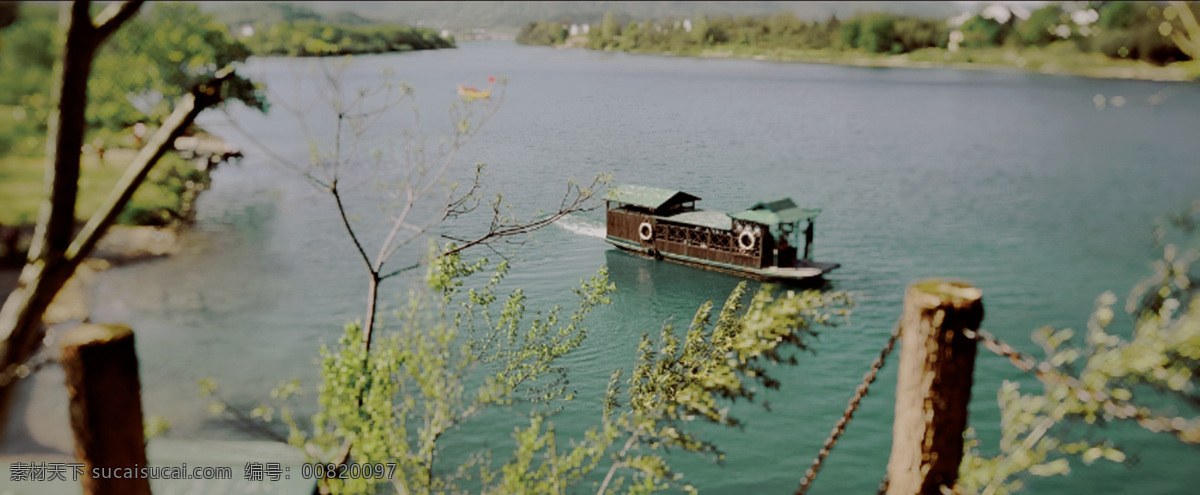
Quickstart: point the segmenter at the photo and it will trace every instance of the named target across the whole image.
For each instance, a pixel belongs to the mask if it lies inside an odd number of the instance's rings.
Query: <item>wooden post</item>
[[[939,494],[942,486],[954,487],[963,452],[963,433],[966,426],[977,343],[963,334],[963,329],[977,330],[983,318],[982,291],[966,283],[932,279],[910,285],[906,292],[900,333],[901,351],[897,386],[892,448],[887,470],[889,481],[887,495]]]
[[[85,465],[82,478],[83,493],[87,495],[151,495],[149,480],[144,478],[92,478],[93,468],[131,468],[135,471],[147,465],[138,365],[131,328],[120,325],[87,325],[80,326],[65,334],[61,341],[61,364],[64,371],[69,399],[70,421],[75,440],[77,460]]]

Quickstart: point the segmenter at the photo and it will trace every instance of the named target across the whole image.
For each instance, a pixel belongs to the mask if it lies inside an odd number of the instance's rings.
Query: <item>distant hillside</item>
[[[700,12],[708,16],[762,16],[788,11],[805,20],[824,20],[835,14],[842,19],[858,12],[883,12],[931,17],[951,17],[961,10],[950,2],[802,2],[756,1],[723,2],[711,1],[649,1],[645,2],[603,1],[578,2],[570,1],[481,1],[476,2],[408,2],[368,4],[380,18],[435,24],[450,28],[471,27],[518,28],[529,22],[544,19],[567,20],[577,23],[599,23],[609,9],[623,19],[688,18]],[[336,4],[344,8],[348,3]]]
[[[858,12],[878,12],[925,17],[951,17],[963,9],[948,1],[884,2],[830,2],[741,1],[735,2],[695,1],[658,1],[636,2],[611,1],[495,1],[457,2],[337,2],[319,1],[300,4],[221,2],[201,2],[202,7],[228,23],[262,22],[271,23],[289,20],[324,20],[332,22],[360,21],[398,24],[446,29],[483,28],[513,31],[534,20],[568,20],[574,23],[599,23],[607,11],[613,11],[619,20],[637,19],[686,18],[701,12],[707,16],[762,16],[788,11],[805,20],[824,20],[834,15],[844,19]]]
[[[361,26],[375,23],[350,9],[345,9],[320,13],[311,8],[309,4],[276,2],[200,2],[201,9],[211,13],[215,18],[229,25],[256,24],[271,25],[288,22],[325,22],[353,26]]]

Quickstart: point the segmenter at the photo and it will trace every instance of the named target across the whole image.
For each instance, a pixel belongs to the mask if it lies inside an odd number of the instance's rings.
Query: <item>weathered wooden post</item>
[[[966,424],[977,346],[975,341],[964,335],[964,329],[977,330],[983,318],[982,291],[966,283],[932,279],[912,284],[906,291],[900,332],[901,348],[891,455],[888,465],[888,495],[939,494],[941,486],[954,487],[963,452],[963,435]]]
[[[93,468],[129,468],[135,471],[147,465],[144,442],[143,418],[138,367],[133,334],[130,328],[122,325],[100,325],[84,324],[66,333],[61,340],[61,364],[64,371],[69,399],[70,420],[75,440],[77,460],[84,464],[85,473],[81,477],[84,495],[147,495],[151,493],[148,479],[140,477],[112,477],[92,478]]]

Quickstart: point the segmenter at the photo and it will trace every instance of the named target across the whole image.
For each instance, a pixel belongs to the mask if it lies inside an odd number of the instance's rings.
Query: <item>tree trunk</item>
[[[57,104],[53,109],[48,123],[47,142],[46,197],[50,199],[42,203],[34,238],[29,250],[29,259],[46,261],[61,257],[68,246],[72,234],[80,168],[80,155],[85,128],[85,113],[87,105],[87,86],[96,47],[95,34],[89,11],[90,2],[77,2],[63,9],[60,22],[66,33],[64,52],[55,72],[55,94],[59,96]]]

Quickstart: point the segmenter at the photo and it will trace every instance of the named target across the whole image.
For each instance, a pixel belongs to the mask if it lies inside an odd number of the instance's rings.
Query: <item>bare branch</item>
[[[335,200],[340,218],[347,233],[351,239],[367,269],[373,277],[377,275],[377,270],[373,268],[371,262],[348,219],[346,209],[342,201],[340,193],[335,185],[329,189]]]
[[[406,272],[420,267],[421,263],[415,263],[410,265],[393,271],[383,275],[379,277],[381,281],[401,274]]]
[[[257,148],[268,155],[273,160],[267,163],[277,163],[285,169],[302,177],[314,185],[322,189],[328,189],[331,185],[314,176],[307,171],[303,170],[285,157],[277,153],[270,147],[257,138],[248,130],[239,124],[226,110],[225,112],[227,122],[251,142]]]
[[[523,223],[505,220],[500,211],[500,201],[493,202],[493,219],[487,232],[471,240],[443,235],[443,237],[453,241],[462,243],[438,255],[444,256],[460,252],[471,247],[488,244],[501,240],[506,240],[514,236],[530,233],[555,222],[569,214],[577,212],[594,210],[596,206],[586,206],[587,202],[594,197],[598,187],[606,180],[604,176],[597,176],[587,188],[582,188],[576,184],[569,184],[568,189],[561,202],[558,211],[546,216]]]

